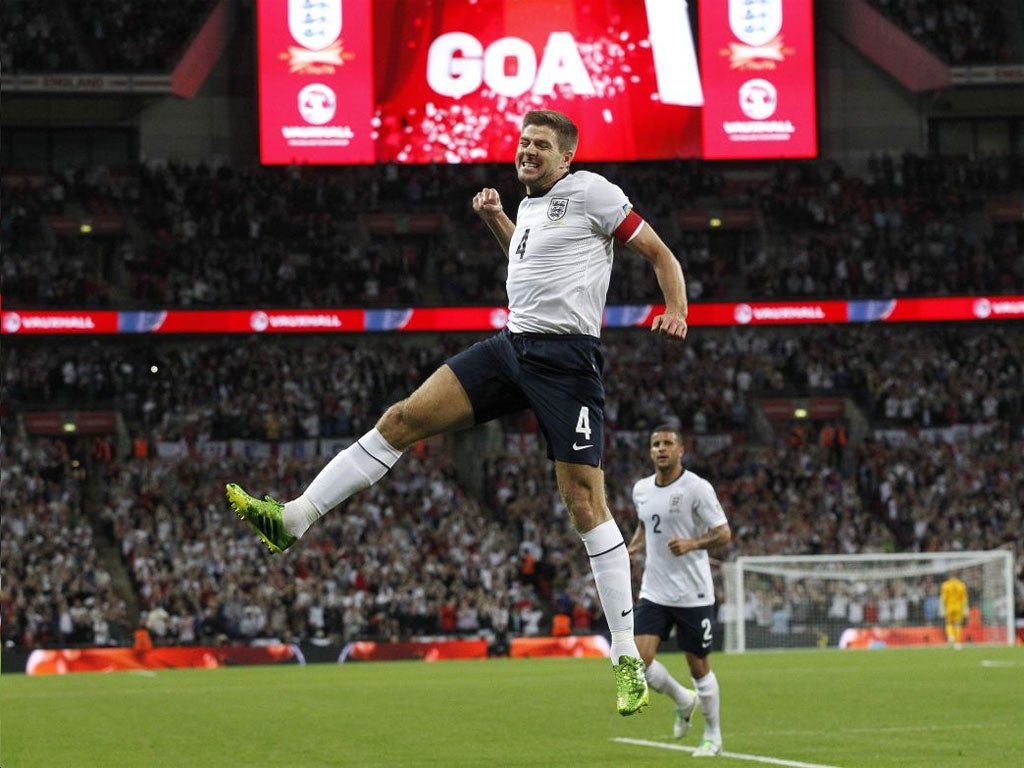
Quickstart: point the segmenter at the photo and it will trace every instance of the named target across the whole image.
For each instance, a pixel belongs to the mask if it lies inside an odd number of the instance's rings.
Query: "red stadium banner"
[[[845,323],[848,319],[848,301],[804,301],[802,302],[766,302],[707,304],[696,304],[691,306],[688,320],[693,325],[759,325]]]
[[[154,326],[148,328],[145,316],[136,324],[135,329],[127,330],[131,323],[124,322],[125,332],[190,333],[239,333],[358,332],[364,330],[364,311],[331,309],[313,310],[300,309],[292,310],[258,309],[254,310],[200,311],[170,311],[162,313],[141,313],[150,316]]]
[[[369,163],[375,160],[372,130],[373,94],[373,54],[371,44],[371,0],[260,0],[257,13],[261,162],[267,164],[314,163]]]
[[[348,644],[343,650],[339,661],[377,661],[414,660],[435,661],[457,659],[486,658],[488,654],[488,641],[481,639],[453,640],[395,642],[356,641]],[[603,635],[588,636],[546,637],[517,637],[510,641],[509,656],[514,658],[543,657],[608,658],[609,646]]]
[[[933,626],[918,626],[916,627],[881,628],[847,628],[842,634],[839,641],[839,647],[843,649],[872,649],[892,647],[930,645],[935,646],[948,644],[944,628]],[[1003,626],[987,626],[979,625],[964,627],[962,639],[964,643],[1005,645],[1007,641],[1007,628]]]
[[[388,642],[360,641],[349,643],[343,650],[339,661],[379,661],[412,660],[434,661],[458,659],[487,658],[488,641],[484,639],[472,640],[448,640],[417,642]]]
[[[509,655],[513,658],[555,657],[594,658],[605,658],[609,656],[610,648],[607,639],[599,635],[590,636],[538,637],[518,637],[511,640]]]
[[[283,644],[275,644],[267,646],[159,647],[148,650],[136,650],[132,648],[100,648],[36,650],[30,654],[26,667],[26,673],[32,675],[66,674],[76,672],[104,672],[150,670],[172,668],[217,668],[233,665],[249,665],[301,661],[294,646]]]
[[[709,159],[799,158],[816,156],[817,146],[812,0],[700,0],[700,51],[706,98],[703,113],[703,157]]]
[[[118,312],[110,310],[100,311],[72,311],[4,311],[0,317],[0,331],[5,334],[109,334],[118,332]]]
[[[7,310],[0,312],[0,335],[117,334],[302,333],[424,332],[491,331],[505,327],[508,315],[507,307],[436,307],[373,309],[328,309],[171,310],[135,311]],[[776,325],[813,324],[982,321],[993,322],[1024,319],[1024,295],[1005,296],[965,296],[863,300],[691,303],[688,321],[691,326]],[[604,312],[604,328],[649,327],[654,317],[664,311],[664,305],[610,305]]]
[[[963,296],[926,299],[899,299],[891,301],[891,306],[882,319],[888,322],[988,320],[1015,320],[1024,319],[1024,296],[1000,296],[980,297]]]

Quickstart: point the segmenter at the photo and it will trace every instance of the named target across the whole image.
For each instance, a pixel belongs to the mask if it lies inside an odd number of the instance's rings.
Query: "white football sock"
[[[611,635],[611,659],[614,666],[621,656],[639,657],[633,634],[633,612],[632,589],[629,556],[620,531],[614,520],[609,520],[580,535],[588,553],[599,597]]]
[[[336,455],[313,480],[302,495],[284,505],[283,516],[285,531],[298,538],[309,528],[311,524],[355,493],[368,487],[379,480],[391,469],[403,453],[390,445],[374,427],[354,443]]]
[[[713,671],[709,671],[703,678],[693,680],[705,722],[704,739],[709,739],[719,744],[722,740],[719,719],[720,697],[718,681]]]
[[[695,694],[686,688],[674,678],[660,661],[653,659],[646,671],[646,678],[649,686],[656,691],[672,698],[678,707],[684,710],[690,708],[694,701]]]

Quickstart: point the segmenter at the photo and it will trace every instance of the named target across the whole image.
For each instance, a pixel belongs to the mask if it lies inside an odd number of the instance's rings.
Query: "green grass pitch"
[[[0,764],[5,768],[243,768],[317,768],[321,766],[567,766],[677,766],[692,759],[670,738],[671,702],[655,693],[646,712],[626,719],[614,713],[612,674],[605,660],[547,659],[424,663],[403,662],[163,671],[152,673],[88,673],[55,677],[4,676],[0,683]],[[1024,648],[987,648],[757,653],[711,657],[722,688],[722,715],[726,754],[715,765],[772,765],[880,768],[995,768],[1024,766]],[[662,654],[662,659],[680,679],[685,665],[681,654]],[[703,725],[696,714],[692,731],[682,745],[693,747]]]

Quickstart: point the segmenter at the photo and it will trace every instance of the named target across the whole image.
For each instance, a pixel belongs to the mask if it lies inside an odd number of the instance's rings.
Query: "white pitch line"
[[[995,723],[962,723],[960,724],[945,724],[910,726],[847,728],[831,728],[829,733],[904,733],[959,730],[992,729],[1000,729],[1005,727],[1001,724]],[[743,735],[790,736],[820,734],[822,730],[804,729],[743,729]]]
[[[764,756],[722,751],[722,757],[781,766],[786,766],[790,768],[841,768],[837,766],[781,759]],[[616,737],[613,741],[641,746],[645,746],[687,752],[694,752],[696,748],[687,746],[625,737]]]

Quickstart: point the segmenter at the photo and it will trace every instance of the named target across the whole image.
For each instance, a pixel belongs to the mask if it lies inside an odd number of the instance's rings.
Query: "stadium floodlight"
[[[803,556],[751,556],[723,564],[725,594],[720,615],[724,630],[724,648],[728,653],[759,649],[831,647],[881,647],[895,645],[934,645],[946,642],[938,588],[948,574],[956,574],[968,587],[970,606],[964,632],[964,642],[1013,645],[1015,641],[1014,610],[1013,553],[1007,549],[987,551]]]

